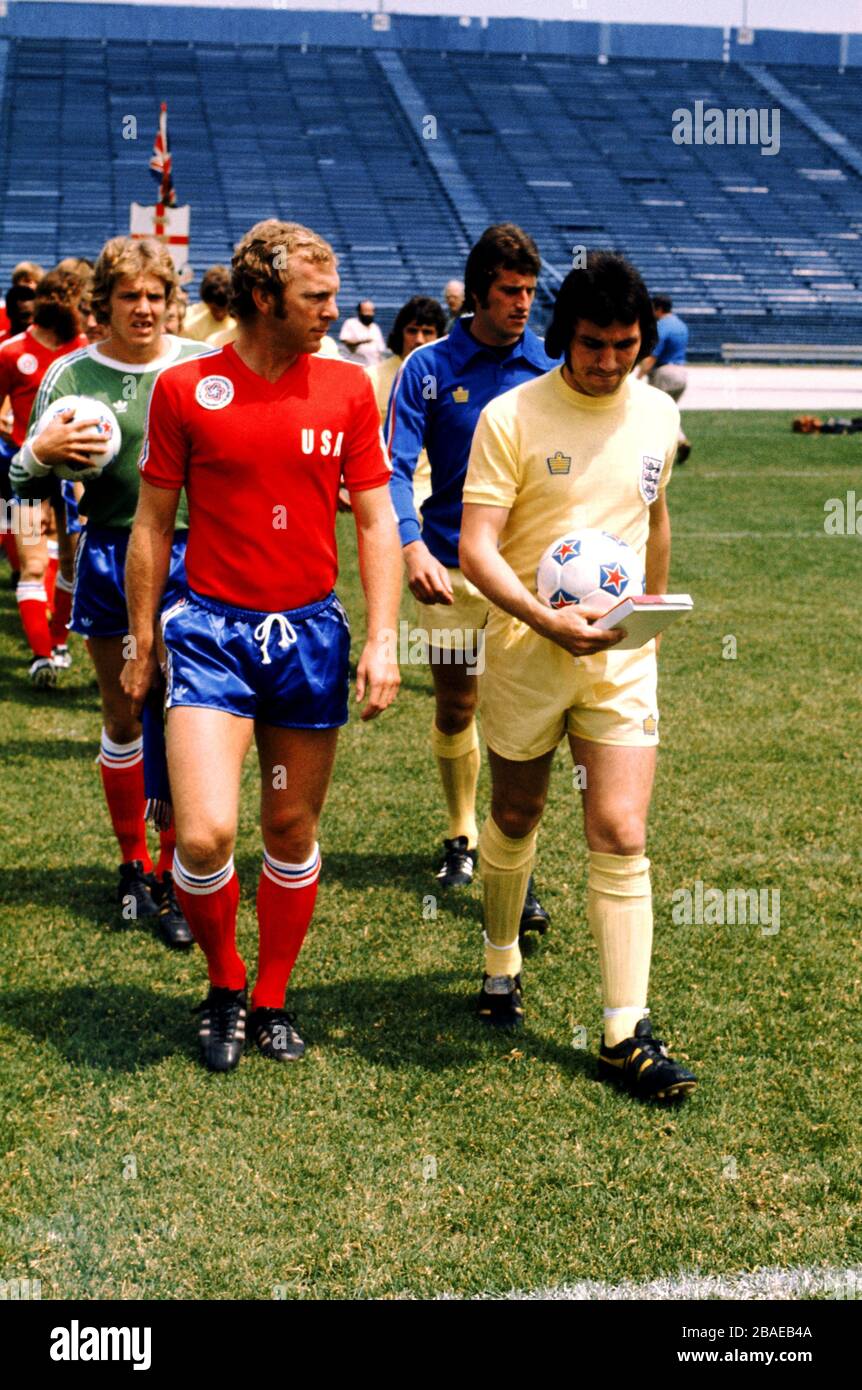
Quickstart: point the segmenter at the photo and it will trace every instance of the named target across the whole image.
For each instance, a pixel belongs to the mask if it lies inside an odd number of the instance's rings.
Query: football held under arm
[[[478,587],[493,604],[576,656],[606,649],[621,639],[621,635],[591,628],[590,620],[599,613],[572,607],[552,611],[527,589],[497,547],[521,485],[521,466],[517,442],[501,416],[499,402],[492,402],[481,414],[473,440],[463,494],[464,502],[459,549],[460,565],[465,576]]]

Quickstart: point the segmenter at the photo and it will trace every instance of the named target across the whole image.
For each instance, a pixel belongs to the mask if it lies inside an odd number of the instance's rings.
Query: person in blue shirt
[[[474,806],[481,758],[476,723],[477,679],[483,665],[481,643],[489,602],[460,572],[458,556],[463,488],[474,430],[483,407],[498,395],[557,366],[528,325],[541,260],[533,239],[512,223],[490,226],[470,251],[465,270],[465,310],[446,337],[416,349],[404,363],[394,383],[387,414],[387,441],[392,463],[391,492],[399,526],[409,588],[418,602],[417,620],[429,648],[436,706],[431,741],[443,785],[449,821],[438,878],[442,886],[459,887],[472,881],[478,836]],[[422,448],[426,448],[431,470],[431,493],[421,505],[421,521],[414,504],[413,477]],[[531,880],[522,912],[521,930],[546,931],[548,916],[535,897]]]
[[[686,356],[689,337],[689,328],[681,318],[672,312],[672,299],[665,295],[654,295],[651,300],[657,324],[658,338],[655,348],[639,365],[639,375],[648,378],[650,384],[668,394],[677,403],[685,390],[687,383]],[[678,449],[675,462],[680,466],[687,460],[691,452],[690,442],[680,427]]]

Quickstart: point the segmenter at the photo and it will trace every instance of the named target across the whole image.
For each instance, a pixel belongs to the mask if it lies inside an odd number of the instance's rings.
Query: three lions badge
[[[664,459],[648,455],[642,456],[639,484],[639,491],[645,503],[650,506],[657,498],[661,474],[664,463]]]

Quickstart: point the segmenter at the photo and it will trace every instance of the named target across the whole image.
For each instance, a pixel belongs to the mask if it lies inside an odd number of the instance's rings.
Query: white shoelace
[[[285,649],[297,641],[297,636],[293,627],[282,613],[271,613],[255,628],[253,636],[260,644],[263,655],[261,664],[271,664],[271,658],[268,651],[268,643],[273,626],[278,625],[280,630],[279,648]]]

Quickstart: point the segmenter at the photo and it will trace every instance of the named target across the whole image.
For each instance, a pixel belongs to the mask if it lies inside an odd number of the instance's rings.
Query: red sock
[[[20,581],[17,586],[16,593],[20,616],[25,635],[35,658],[51,656],[52,646],[47,614],[47,596],[44,584],[40,581]]]
[[[161,879],[164,873],[173,871],[174,852],[176,845],[175,826],[159,833],[160,849],[155,871],[157,877]]]
[[[152,863],[148,851],[144,818],[145,798],[143,768],[142,737],[126,745],[117,744],[110,740],[103,729],[101,738],[100,765],[103,787],[114,831],[120,846],[122,861],[141,860],[146,873],[152,871]]]
[[[207,960],[208,974],[211,985],[234,990],[242,989],[246,982],[246,968],[236,949],[236,922],[239,897],[239,883],[232,856],[223,869],[209,875],[193,875],[183,867],[178,853],[174,853],[174,880],[177,899],[191,931]]]
[[[71,615],[73,587],[72,583],[59,574],[56,580],[52,615],[49,626],[50,635],[53,646],[66,645],[68,637],[68,628]]]
[[[20,568],[18,549],[15,534],[11,531],[3,531],[0,535],[0,543],[9,563],[10,567],[13,572],[18,572]]]
[[[55,585],[59,567],[57,543],[48,541],[49,557],[45,575],[45,587],[47,595],[47,606],[53,609]]]
[[[252,1007],[283,1008],[286,987],[309,926],[315,905],[320,867],[319,849],[316,843],[311,858],[303,865],[283,864],[265,851],[263,868],[259,881],[257,900],[259,931],[259,957],[258,974],[252,997]]]

